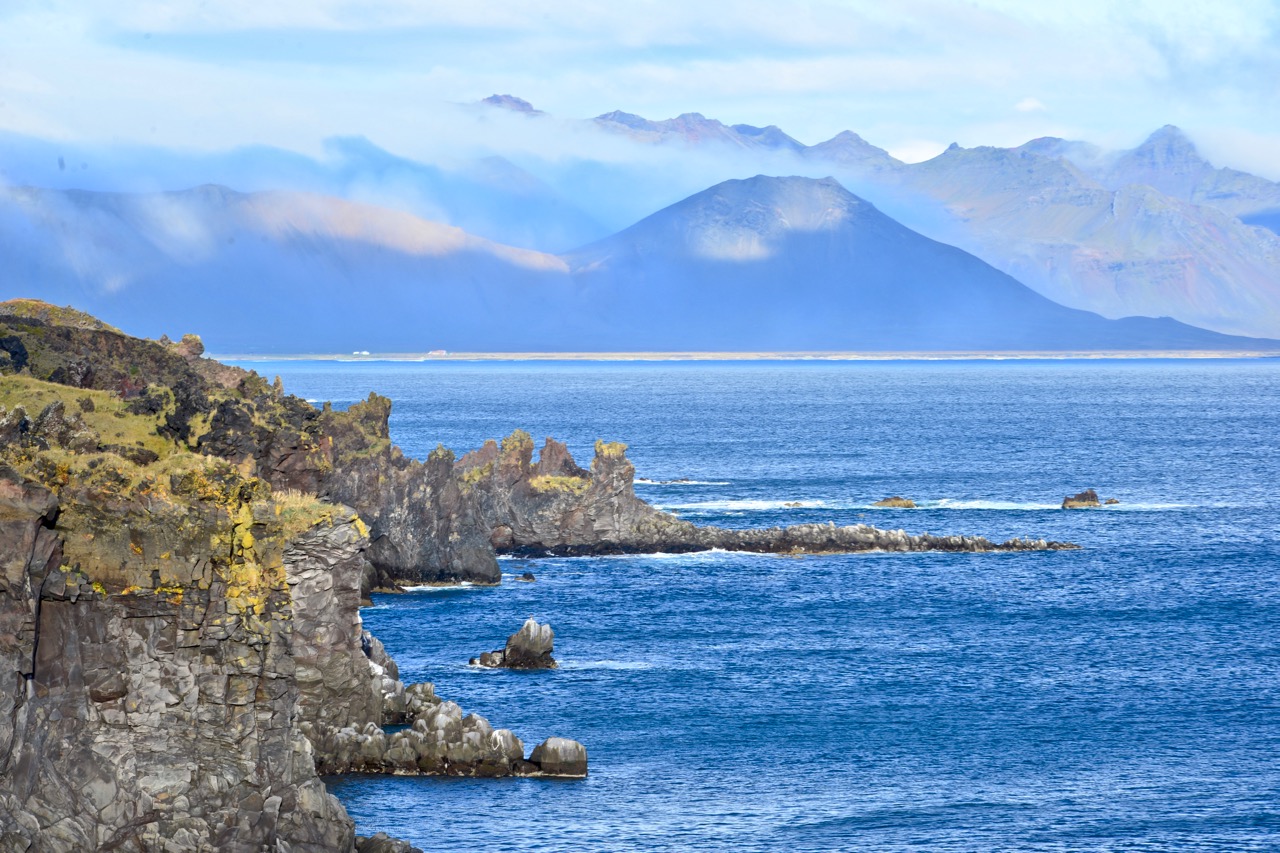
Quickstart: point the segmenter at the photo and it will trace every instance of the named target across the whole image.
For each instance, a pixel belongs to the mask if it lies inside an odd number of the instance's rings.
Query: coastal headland
[[[587,747],[553,735],[527,753],[522,739],[438,696],[429,683],[403,685],[394,661],[362,625],[358,608],[372,590],[443,581],[500,582],[497,554],[570,555],[722,549],[794,554],[873,551],[1015,551],[1071,548],[1070,543],[915,535],[863,526],[804,525],[749,531],[696,526],[638,500],[625,444],[598,441],[589,468],[579,467],[562,443],[548,438],[537,453],[531,436],[519,430],[459,457],[441,446],[422,461],[407,458],[389,438],[390,400],[375,394],[343,411],[314,407],[258,374],[205,358],[199,337],[155,341],[133,338],[83,313],[30,300],[0,303],[0,781],[0,848],[19,850],[409,850],[385,838],[359,839],[342,805],[326,791],[321,774],[353,772],[479,776],[581,777],[587,772]]]

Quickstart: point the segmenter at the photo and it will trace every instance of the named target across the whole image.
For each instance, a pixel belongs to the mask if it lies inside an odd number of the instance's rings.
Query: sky
[[[209,0],[205,2],[0,0],[0,129],[48,139],[93,143],[136,142],[203,151],[260,143],[315,155],[328,137],[360,135],[404,156],[427,158],[501,145],[569,156],[588,143],[572,122],[617,109],[657,119],[694,111],[730,123],[775,124],[808,145],[848,128],[909,162],[927,159],[950,144],[1009,146],[1047,135],[1087,140],[1109,147],[1131,147],[1164,123],[1181,126],[1212,161],[1280,179],[1280,2],[1140,0],[1048,3],[1007,0],[738,0],[639,0],[617,4],[569,0],[455,0],[451,2],[316,0]],[[500,131],[473,103],[494,92],[516,94],[558,118],[535,134]]]

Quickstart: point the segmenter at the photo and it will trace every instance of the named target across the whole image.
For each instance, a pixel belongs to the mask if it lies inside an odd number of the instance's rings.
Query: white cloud
[[[693,110],[730,122],[777,124],[803,142],[817,142],[847,128],[888,149],[916,159],[942,139],[1004,145],[1061,129],[1099,142],[1141,136],[1167,122],[1213,132],[1271,138],[1280,133],[1278,4],[1261,0],[1226,0],[1211,6],[1139,0],[1125,3],[1085,0],[1067,6],[1008,0],[906,0],[892,5],[863,0],[638,1],[630,4],[600,4],[591,0],[470,2],[307,0],[194,2],[123,0],[99,11],[71,0],[16,0],[0,11],[0,129],[91,139],[129,139],[200,148],[262,142],[315,153],[326,135],[363,134],[405,154],[478,143],[483,128],[446,105],[507,91],[568,119],[622,108],[658,119]],[[507,127],[509,144],[544,149],[582,144],[564,123]],[[254,50],[265,32],[296,52]],[[1258,159],[1249,146],[1223,147]]]

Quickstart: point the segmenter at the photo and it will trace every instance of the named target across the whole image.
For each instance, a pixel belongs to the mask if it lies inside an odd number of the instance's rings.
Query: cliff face
[[[291,654],[294,612],[270,521],[259,520],[264,504],[197,501],[171,507],[181,520],[153,499],[150,509],[102,499],[90,489],[58,499],[50,490],[8,467],[0,470],[0,554],[5,558],[0,603],[0,664],[7,684],[0,697],[0,848],[16,850],[260,850],[285,842],[295,851],[354,850],[354,827],[340,804],[327,794],[315,771],[310,745],[299,731],[299,665]],[[342,524],[311,536],[343,540]]]

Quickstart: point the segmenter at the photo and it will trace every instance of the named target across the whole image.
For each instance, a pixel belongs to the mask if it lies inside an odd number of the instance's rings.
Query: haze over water
[[[434,850],[1271,850],[1280,845],[1280,675],[1280,621],[1276,417],[1280,410],[1280,361],[1235,361],[653,364],[248,364],[300,396],[344,406],[376,390],[393,398],[392,437],[415,458],[442,443],[460,453],[519,428],[565,440],[585,467],[595,438],[625,441],[640,477],[697,483],[636,486],[641,496],[699,523],[750,526],[827,520],[933,532],[1068,539],[1084,549],[1060,553],[859,555],[795,558],[721,553],[503,562],[504,575],[533,571],[539,581],[379,596],[363,620],[398,660],[404,681],[433,680],[438,693],[534,744],[552,734],[586,743],[592,774],[583,782],[350,777],[331,783],[364,832],[382,829]],[[559,671],[523,673],[469,669],[467,658],[496,647],[529,615],[554,625]],[[1088,487],[1122,504],[1088,513],[1057,510],[1063,496]],[[920,510],[872,510],[870,502],[896,493],[917,499]]]

